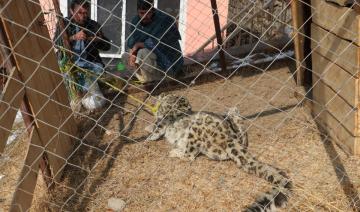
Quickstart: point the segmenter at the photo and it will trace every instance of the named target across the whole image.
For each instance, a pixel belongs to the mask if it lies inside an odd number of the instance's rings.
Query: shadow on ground
[[[328,157],[332,164],[334,171],[348,201],[349,209],[351,209],[355,212],[359,212],[360,210],[360,201],[359,194],[348,174],[345,167],[342,162],[340,156],[335,148],[334,143],[328,139],[328,137],[323,134],[321,134],[322,139],[325,151],[326,151]],[[318,128],[321,129],[320,125]]]
[[[86,209],[96,190],[107,178],[113,166],[114,162],[124,145],[144,141],[146,137],[136,138],[129,140],[128,137],[132,130],[137,119],[138,112],[142,110],[141,106],[136,106],[133,111],[129,112],[124,110],[127,99],[125,95],[121,95],[117,94],[110,97],[112,103],[107,108],[103,110],[80,119],[79,125],[79,139],[78,144],[74,149],[73,155],[69,159],[64,171],[63,182],[57,185],[55,189],[51,193],[50,202],[55,204],[45,206],[50,210],[82,211]],[[119,135],[110,141],[102,143],[106,130],[104,126],[108,125],[111,119],[116,116],[119,117]],[[126,121],[124,113],[131,116]]]

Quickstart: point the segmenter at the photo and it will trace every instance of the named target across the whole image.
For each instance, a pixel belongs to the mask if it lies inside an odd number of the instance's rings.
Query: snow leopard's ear
[[[180,98],[179,96],[178,103],[178,109],[179,109],[184,112],[188,112],[192,110],[190,103],[186,97],[182,96]]]
[[[163,93],[161,93],[158,98],[160,99],[164,98],[167,94]]]

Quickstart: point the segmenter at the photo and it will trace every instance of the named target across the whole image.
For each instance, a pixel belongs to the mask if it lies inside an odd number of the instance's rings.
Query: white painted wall
[[[185,49],[186,37],[186,32],[187,14],[187,8],[188,0],[180,0],[179,18],[179,31],[181,35],[182,40],[181,41],[180,46],[181,44],[181,49],[183,50]]]
[[[60,9],[63,15],[63,16],[67,17],[68,15],[68,1],[66,0],[60,0],[59,5],[60,3]]]

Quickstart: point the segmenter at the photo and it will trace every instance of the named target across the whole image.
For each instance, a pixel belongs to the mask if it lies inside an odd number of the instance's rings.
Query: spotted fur
[[[182,159],[193,160],[201,153],[214,160],[224,160],[231,159],[242,169],[248,173],[253,174],[268,181],[274,185],[272,189],[261,196],[251,205],[246,208],[245,211],[276,211],[276,209],[285,207],[292,189],[292,184],[290,180],[284,172],[272,166],[259,161],[250,154],[247,150],[248,142],[246,128],[237,108],[231,108],[226,115],[220,115],[204,112],[193,112],[189,101],[184,97],[173,95],[161,95],[158,101],[159,107],[156,116],[156,127],[146,129],[152,132],[148,140],[157,140],[164,136],[168,142],[175,146],[170,152],[170,157],[177,157]]]

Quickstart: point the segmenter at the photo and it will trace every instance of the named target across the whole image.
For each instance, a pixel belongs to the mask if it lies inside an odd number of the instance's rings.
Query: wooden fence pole
[[[296,67],[297,72],[296,75],[296,81],[298,86],[303,86],[305,83],[305,69],[306,65],[304,59],[304,47],[305,41],[304,34],[305,36],[304,23],[304,14],[303,5],[302,1],[296,0],[292,0],[291,5],[292,16],[292,20],[294,31],[293,37],[294,41],[295,54],[296,60]]]

